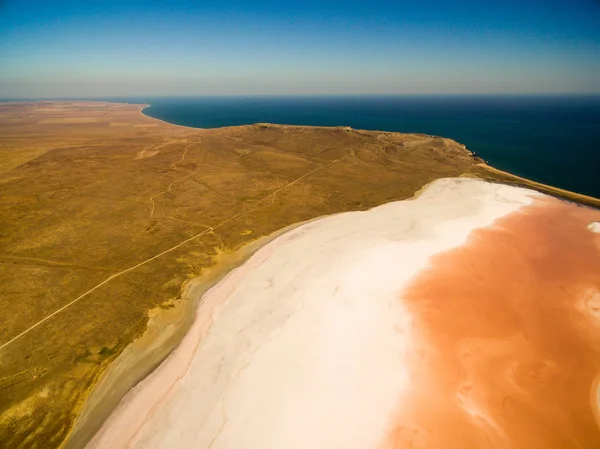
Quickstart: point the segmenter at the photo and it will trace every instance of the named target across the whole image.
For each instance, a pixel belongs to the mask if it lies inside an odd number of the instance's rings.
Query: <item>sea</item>
[[[473,96],[457,95],[430,96],[387,96],[251,97],[175,97],[117,98],[113,100],[146,103],[152,105],[144,110],[145,114],[174,124],[204,128],[210,128],[266,122],[280,124],[331,126],[348,126],[357,129],[419,133],[449,137],[461,143],[496,168],[533,180],[576,192],[600,198],[600,95],[554,96]]]

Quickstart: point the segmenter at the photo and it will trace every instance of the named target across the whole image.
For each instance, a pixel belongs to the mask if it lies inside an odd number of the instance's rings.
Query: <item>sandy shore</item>
[[[146,330],[142,336],[130,343],[103,374],[99,382],[95,385],[78,416],[72,431],[62,445],[62,449],[75,449],[83,447],[100,428],[128,391],[154,371],[159,364],[177,347],[192,325],[199,300],[206,291],[216,284],[229,272],[246,261],[258,249],[279,236],[306,223],[299,223],[284,228],[267,236],[257,239],[232,253],[218,253],[216,265],[205,271],[199,276],[185,283],[182,287],[181,299],[173,302],[170,307],[164,308],[159,307],[150,311]]]
[[[450,418],[458,416],[483,433],[476,436],[485,439],[495,424],[472,400],[467,384],[445,386],[443,381],[422,385],[435,369],[444,372],[436,363],[437,348],[428,332],[445,332],[443,325],[427,330],[428,321],[415,308],[413,298],[420,276],[437,271],[434,256],[469,246],[475,229],[496,229],[497,220],[517,214],[538,216],[529,209],[547,200],[565,204],[528,190],[468,179],[438,179],[424,190],[417,200],[390,203],[367,212],[352,212],[324,218],[296,228],[269,243],[205,294],[192,327],[180,345],[159,368],[129,393],[88,446],[92,448],[144,447],[279,448],[307,447],[332,448],[425,447],[449,447],[430,444],[439,441],[446,413]],[[441,406],[430,415],[440,419],[434,426],[422,408],[432,396],[446,394],[446,388],[453,392],[452,406]],[[582,386],[592,422],[593,416],[589,401],[592,378]],[[426,311],[432,311],[431,299],[422,295],[419,305]],[[467,306],[459,315],[463,321],[469,316],[482,325]],[[461,447],[497,447],[477,445],[482,439]]]
[[[541,192],[569,201],[574,201],[591,207],[600,208],[600,199],[586,195],[566,190],[553,186],[534,181],[500,170],[485,163],[476,164],[492,174],[496,174],[501,175],[500,181],[495,182],[500,182],[514,184],[528,188],[535,189]]]

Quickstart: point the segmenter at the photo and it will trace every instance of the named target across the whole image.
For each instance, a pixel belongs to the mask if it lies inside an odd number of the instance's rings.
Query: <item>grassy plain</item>
[[[248,243],[294,223],[337,212],[367,209],[386,202],[409,198],[423,186],[436,178],[465,175],[524,185],[553,193],[550,188],[494,171],[453,140],[423,135],[359,131],[351,129],[285,126],[262,124],[206,130],[181,127],[161,122],[140,114],[141,105],[89,102],[0,103],[0,405],[0,447],[60,447],[91,389],[108,366],[146,327],[149,311],[158,307],[168,308],[179,298],[182,284],[217,263],[218,255],[233,252]]]

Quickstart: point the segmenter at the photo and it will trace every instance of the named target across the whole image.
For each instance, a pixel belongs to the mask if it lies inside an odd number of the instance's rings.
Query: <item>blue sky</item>
[[[102,0],[0,0],[0,97],[116,96],[125,95],[283,94],[558,93],[600,93],[600,0],[505,0],[325,1],[274,1]]]

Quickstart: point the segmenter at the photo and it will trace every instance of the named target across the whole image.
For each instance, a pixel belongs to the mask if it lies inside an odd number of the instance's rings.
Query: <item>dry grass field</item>
[[[219,254],[236,251],[240,246],[294,223],[336,212],[367,209],[386,202],[409,198],[422,186],[439,177],[467,175],[520,184],[568,197],[569,192],[556,192],[486,167],[461,145],[449,139],[421,135],[358,131],[352,129],[257,125],[204,130],[173,126],[140,114],[141,105],[81,102],[0,103],[0,447],[60,447],[92,387],[106,368],[132,340],[144,332],[150,310],[179,298],[181,285],[216,263]],[[599,206],[597,199],[570,198]]]

